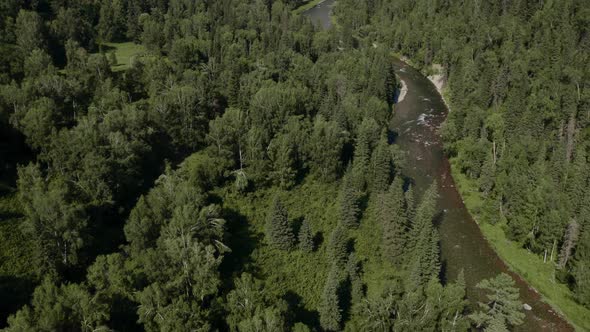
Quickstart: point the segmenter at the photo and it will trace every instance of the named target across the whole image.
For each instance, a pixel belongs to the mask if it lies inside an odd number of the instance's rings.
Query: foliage
[[[293,231],[289,222],[287,212],[285,208],[282,204],[279,199],[276,199],[271,209],[268,214],[267,221],[267,236],[269,243],[270,243],[280,249],[285,250],[293,249],[295,242],[295,238]]]
[[[314,243],[313,234],[310,226],[308,222],[304,219],[300,227],[298,235],[298,244],[300,249],[305,252],[312,252],[314,249]]]
[[[480,303],[480,307],[484,310],[472,314],[471,317],[476,323],[478,327],[484,327],[492,329],[497,329],[499,324],[505,324],[505,326],[516,326],[522,324],[524,317],[522,310],[522,304],[519,300],[519,292],[513,280],[509,275],[503,273],[491,279],[486,279],[478,283],[477,287],[485,291],[488,302],[484,303]]]

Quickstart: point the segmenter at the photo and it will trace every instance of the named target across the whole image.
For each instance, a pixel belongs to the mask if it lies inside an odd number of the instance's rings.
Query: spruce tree
[[[389,190],[381,195],[381,205],[379,211],[379,220],[382,226],[382,240],[384,257],[388,259],[392,264],[397,264],[401,263],[402,257],[407,240],[407,235],[408,229],[402,180],[397,176],[389,187]]]
[[[572,275],[575,280],[575,296],[577,301],[585,305],[590,305],[590,228],[588,226],[582,230],[574,258],[574,262],[572,271]]]
[[[339,331],[340,329],[342,318],[339,295],[340,281],[338,277],[338,268],[334,263],[328,276],[322,295],[322,299],[319,310],[321,327],[327,331]]]
[[[373,153],[371,163],[371,188],[373,192],[379,192],[386,191],[390,182],[392,170],[392,164],[390,147],[387,138],[387,134],[384,130],[382,134],[377,146]]]
[[[338,225],[333,231],[330,236],[328,247],[328,256],[331,263],[335,264],[339,267],[344,267],[348,256],[348,247],[347,249],[348,242],[348,238],[345,230],[342,226]]]
[[[301,250],[308,253],[313,251],[314,247],[313,239],[313,235],[309,223],[304,219],[301,225],[298,236],[300,250]]]
[[[352,184],[351,178],[347,174],[342,180],[340,196],[340,213],[341,221],[343,225],[349,228],[354,228],[358,227],[359,223],[359,214],[360,212],[357,194],[357,192]]]
[[[499,326],[499,321],[503,322],[506,326],[516,326],[522,324],[525,315],[522,311],[522,304],[519,299],[519,290],[515,286],[514,280],[508,274],[502,273],[494,278],[483,280],[477,284],[477,288],[484,290],[487,294],[487,301],[478,303],[483,310],[469,316],[475,321],[477,328],[486,327]]]
[[[357,191],[362,191],[366,188],[368,171],[369,170],[370,150],[369,139],[364,131],[361,131],[358,135],[355,145],[354,155],[352,167],[352,184]]]
[[[352,304],[360,303],[361,300],[364,296],[364,288],[361,277],[361,270],[359,262],[354,252],[351,252],[349,256],[346,267],[349,281],[350,281],[350,290],[351,300]]]
[[[408,221],[413,221],[415,216],[416,210],[415,193],[412,185],[410,185],[405,193],[406,207],[406,213]]]
[[[433,220],[437,212],[436,207],[438,195],[437,183],[435,180],[424,194],[420,203],[415,212],[412,222],[411,240],[409,244],[411,247],[415,245],[417,240],[419,239],[424,229],[432,227]],[[428,230],[426,234],[431,233]]]
[[[279,199],[277,198],[274,202],[267,218],[266,232],[269,243],[282,250],[289,250],[293,248],[295,244],[295,237],[288,221],[288,216],[287,211]]]
[[[415,287],[426,285],[430,280],[437,277],[440,271],[440,263],[439,238],[438,231],[432,226],[423,229],[416,243],[416,245],[412,255],[411,276],[411,284]]]

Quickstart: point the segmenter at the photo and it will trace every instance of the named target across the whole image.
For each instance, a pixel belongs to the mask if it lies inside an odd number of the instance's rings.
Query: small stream
[[[482,293],[474,286],[480,281],[503,272],[510,274],[519,288],[521,301],[531,306],[532,310],[526,312],[525,322],[513,330],[518,331],[573,331],[572,327],[563,319],[553,311],[551,307],[541,300],[540,295],[516,274],[510,272],[504,263],[493,250],[483,236],[478,226],[466,208],[451,176],[449,161],[443,153],[440,128],[448,112],[446,105],[432,83],[418,71],[400,60],[395,60],[396,74],[405,84],[407,91],[403,100],[394,106],[393,128],[397,135],[395,142],[407,153],[407,164],[406,175],[412,179],[417,193],[421,194],[434,180],[438,181],[440,194],[438,206],[443,213],[438,226],[440,234],[441,256],[444,280],[454,281],[462,269],[464,271],[466,286],[466,294],[472,308],[477,308],[477,301],[484,299]],[[327,29],[331,26],[330,14],[335,0],[326,0],[315,7],[303,13]]]

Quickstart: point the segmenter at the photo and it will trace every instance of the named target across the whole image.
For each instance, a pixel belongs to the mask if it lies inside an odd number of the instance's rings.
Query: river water
[[[434,180],[438,181],[440,194],[438,206],[442,214],[438,224],[440,235],[441,256],[444,280],[454,281],[462,269],[464,271],[466,286],[466,294],[472,308],[477,308],[477,301],[484,300],[483,294],[474,286],[483,279],[493,277],[502,272],[510,274],[519,288],[521,301],[531,306],[532,310],[526,312],[525,322],[513,330],[518,331],[573,331],[572,327],[553,311],[551,307],[542,301],[538,293],[527,285],[519,276],[511,272],[490,246],[483,236],[477,224],[467,210],[456,188],[450,172],[450,164],[443,152],[440,132],[440,128],[446,117],[448,110],[442,98],[432,83],[419,72],[400,60],[395,61],[397,77],[405,82],[407,92],[404,98],[394,106],[394,114],[392,126],[397,135],[395,141],[407,155],[407,166],[404,173],[412,179],[417,193],[422,193]],[[321,23],[324,28],[330,28],[330,15],[334,0],[328,0],[305,12],[315,22]]]
[[[302,13],[311,18],[312,22],[317,25],[321,25],[325,29],[331,28],[331,18],[330,18],[335,1],[336,0],[324,0],[317,5]]]

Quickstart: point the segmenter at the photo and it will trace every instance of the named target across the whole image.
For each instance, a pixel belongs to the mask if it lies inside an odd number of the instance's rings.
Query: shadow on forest
[[[322,232],[318,232],[314,234],[313,239],[313,247],[314,251],[321,246],[324,241],[324,237]]]
[[[342,319],[343,322],[349,321],[351,315],[352,303],[352,296],[351,292],[352,290],[352,286],[350,278],[346,278],[340,285],[338,292],[339,302],[340,302]]]
[[[28,278],[9,276],[0,276],[0,329],[6,326],[8,316],[15,313],[19,309],[30,301],[34,289],[36,285],[32,280]]]
[[[224,242],[232,251],[225,256],[221,265],[220,270],[224,280],[226,280],[226,286],[231,287],[232,279],[232,275],[236,276],[246,270],[255,276],[259,271],[253,270],[251,255],[254,250],[261,241],[261,235],[255,234],[250,230],[247,218],[236,210],[224,208],[223,212],[226,221],[228,237]]]
[[[299,322],[303,323],[308,326],[319,326],[319,313],[316,311],[312,311],[308,310],[303,307],[302,300],[301,296],[289,290],[284,296],[284,300],[288,303],[289,307],[288,311],[290,316],[288,318],[291,323],[295,323]]]
[[[391,144],[395,144],[396,141],[399,136],[399,134],[395,131],[390,129],[390,130],[387,131],[387,136],[388,142],[391,146]]]

